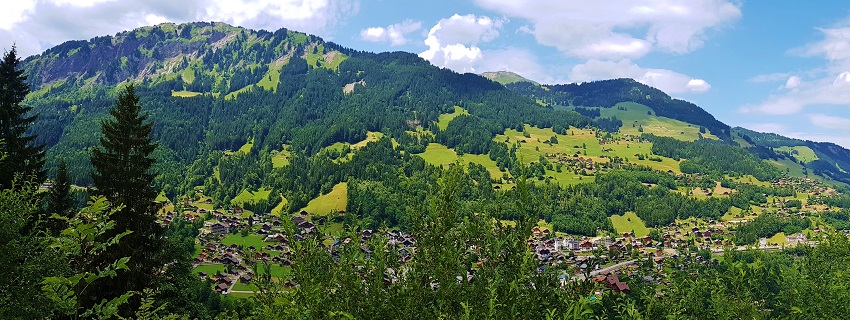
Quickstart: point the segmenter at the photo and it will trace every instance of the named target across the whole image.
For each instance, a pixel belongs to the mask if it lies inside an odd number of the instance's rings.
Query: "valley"
[[[507,71],[462,75],[407,52],[374,53],[355,50],[295,30],[259,31],[217,23],[199,22],[150,26],[87,40],[67,42],[17,62],[31,89],[20,101],[39,115],[25,122],[31,144],[43,145],[43,152],[3,151],[0,212],[15,225],[8,238],[28,240],[44,269],[27,281],[41,294],[29,294],[52,303],[44,318],[111,312],[134,317],[147,314],[218,318],[464,318],[538,318],[573,313],[576,319],[626,314],[621,310],[638,308],[648,318],[735,318],[774,318],[845,300],[846,286],[833,296],[817,296],[819,287],[847,285],[850,220],[850,151],[833,144],[800,140],[728,126],[697,105],[630,78],[553,85],[541,84]],[[11,172],[15,161],[39,167]],[[21,186],[12,173],[33,180]]]

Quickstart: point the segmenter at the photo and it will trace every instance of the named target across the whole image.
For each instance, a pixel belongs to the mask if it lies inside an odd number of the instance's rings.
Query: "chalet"
[[[219,284],[215,286],[215,291],[222,294],[226,294],[229,289],[229,287],[227,284],[223,283],[219,283]]]
[[[233,209],[234,213],[240,214],[243,213],[243,208],[239,207],[241,206],[237,206]]]
[[[240,282],[245,283],[245,284],[250,283],[253,277],[249,274],[245,274],[240,278]]]
[[[212,204],[213,202],[213,200],[209,198],[208,198],[203,202],[206,204]]]
[[[308,221],[304,221],[304,222],[298,224],[297,227],[300,229],[308,230],[314,228],[315,225],[312,223]]]
[[[225,235],[229,233],[230,228],[227,224],[223,223],[216,223],[211,226],[211,231],[212,233]]]
[[[615,292],[620,293],[626,293],[626,294],[630,293],[630,289],[628,285],[620,280],[616,274],[609,273],[605,278],[604,282],[605,286]]]

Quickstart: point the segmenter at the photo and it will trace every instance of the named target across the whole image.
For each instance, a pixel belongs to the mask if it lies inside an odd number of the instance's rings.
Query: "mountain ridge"
[[[695,104],[673,98],[659,90],[630,79],[611,79],[580,84],[542,85],[520,80],[501,85],[478,75],[457,73],[436,67],[410,52],[369,53],[346,48],[314,36],[285,29],[256,31],[220,23],[198,22],[179,24],[167,23],[86,40],[70,41],[30,57],[23,64],[33,89],[28,99],[43,116],[33,129],[54,155],[73,157],[82,167],[76,176],[85,176],[84,150],[95,143],[97,118],[104,115],[115,87],[129,80],[138,83],[152,114],[157,118],[154,134],[164,142],[162,151],[174,171],[213,151],[236,150],[247,141],[256,140],[257,150],[280,150],[283,143],[309,155],[336,142],[354,143],[365,138],[367,131],[387,131],[409,150],[425,150],[421,143],[441,142],[462,152],[487,153],[488,138],[509,128],[521,129],[523,123],[562,131],[565,125],[594,125],[616,130],[623,122],[588,114],[589,120],[573,112],[581,108],[611,109],[621,102],[635,102],[653,109],[653,114],[697,125],[730,144],[736,144],[731,128]],[[836,145],[813,143],[820,158],[812,163],[813,169],[838,181],[850,181],[850,175],[840,168],[850,168],[850,151]],[[470,112],[470,120],[463,116],[454,126],[467,126],[442,132],[431,127],[441,113],[451,113],[456,105]],[[778,157],[772,147],[754,144],[766,149],[750,150],[764,158]],[[433,137],[424,140],[405,131],[432,130]],[[446,134],[459,134],[456,138],[447,139]],[[520,79],[520,75],[501,73]],[[384,114],[379,119],[369,115]]]

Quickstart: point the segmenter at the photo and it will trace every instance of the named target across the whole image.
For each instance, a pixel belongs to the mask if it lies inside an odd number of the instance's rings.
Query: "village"
[[[289,287],[298,285],[286,276],[292,263],[291,244],[312,237],[321,237],[321,244],[335,259],[339,259],[339,248],[358,241],[362,251],[367,257],[372,254],[366,243],[381,231],[389,246],[396,248],[401,266],[410,261],[417,249],[415,236],[393,229],[378,231],[367,229],[360,232],[359,240],[329,230],[339,226],[346,211],[339,211],[334,217],[316,215],[302,210],[297,214],[282,216],[265,213],[251,213],[239,206],[229,208],[213,207],[212,199],[202,196],[204,191],[198,190],[198,200],[184,199],[180,207],[181,212],[165,211],[161,217],[161,223],[166,225],[177,219],[184,219],[190,222],[204,221],[196,244],[197,252],[194,265],[198,277],[209,281],[217,293],[251,293],[257,288],[250,283],[257,277],[258,267],[269,266],[271,274]],[[616,276],[636,263],[651,261],[660,272],[668,262],[682,257],[704,259],[698,252],[706,252],[717,255],[727,250],[778,250],[800,244],[815,245],[822,230],[816,226],[806,234],[802,232],[787,235],[781,244],[762,237],[755,246],[737,245],[732,241],[735,226],[746,220],[707,221],[691,218],[658,228],[652,235],[637,236],[632,232],[613,233],[600,231],[596,237],[574,236],[554,232],[544,225],[534,227],[527,242],[542,269],[554,268],[560,272],[562,280],[590,278],[620,292],[628,287]],[[761,206],[779,214],[801,216],[827,207],[819,203],[820,196],[833,194],[835,190],[825,186],[821,182],[808,179],[782,179],[772,184],[777,187],[786,187],[810,194],[807,211],[788,209],[784,201]],[[392,283],[392,275],[385,280]]]

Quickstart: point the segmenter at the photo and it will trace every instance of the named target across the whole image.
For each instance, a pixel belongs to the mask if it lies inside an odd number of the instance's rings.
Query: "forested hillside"
[[[705,127],[712,133],[725,140],[730,140],[730,127],[716,119],[710,114],[701,108],[687,101],[672,98],[664,92],[631,79],[614,79],[607,80],[559,85],[548,85],[543,87],[527,82],[519,82],[508,85],[509,89],[538,99],[547,104],[565,106],[592,107],[613,108],[619,102],[634,102],[642,104],[651,108],[655,115],[666,117]]]
[[[510,73],[487,74],[494,79],[437,68],[411,52],[363,53],[292,30],[256,31],[219,23],[161,24],[84,41],[70,41],[19,63],[12,50],[0,65],[0,213],[0,266],[11,273],[0,280],[0,318],[123,318],[278,319],[413,319],[430,318],[615,319],[838,318],[847,313],[848,279],[843,273],[850,264],[850,197],[842,179],[850,165],[850,151],[834,145],[795,140],[726,126],[698,106],[629,79],[552,86],[540,85]]]
[[[119,82],[136,81],[143,106],[155,121],[153,137],[161,143],[158,152],[161,187],[181,185],[183,172],[198,159],[206,159],[218,152],[234,151],[253,140],[252,154],[267,154],[289,145],[295,154],[311,155],[337,142],[354,143],[364,139],[368,131],[382,131],[392,135],[405,149],[422,150],[431,138],[422,139],[405,132],[419,130],[431,131],[437,139],[455,145],[477,146],[466,152],[488,153],[490,138],[508,128],[521,128],[523,123],[544,127],[569,125],[582,127],[592,122],[576,113],[542,108],[532,100],[510,92],[499,85],[472,74],[463,75],[434,67],[415,55],[403,52],[374,54],[348,50],[314,37],[284,29],[274,32],[254,31],[217,24],[196,23],[180,25],[165,24],[83,41],[69,42],[27,59],[24,63],[34,91],[26,100],[41,117],[31,129],[47,147],[51,168],[62,158],[70,164],[72,178],[76,184],[89,184],[86,150],[97,141],[96,125],[114,99],[114,88]],[[457,103],[469,110],[471,127],[466,130],[437,130],[434,124],[440,114],[450,111]],[[469,129],[484,135],[467,135]]]

